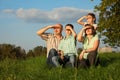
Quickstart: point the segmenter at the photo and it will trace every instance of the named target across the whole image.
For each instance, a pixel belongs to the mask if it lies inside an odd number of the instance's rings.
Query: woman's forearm
[[[84,28],[82,28],[82,30],[78,33],[77,38],[78,41],[81,42],[82,42],[84,38],[83,39]]]

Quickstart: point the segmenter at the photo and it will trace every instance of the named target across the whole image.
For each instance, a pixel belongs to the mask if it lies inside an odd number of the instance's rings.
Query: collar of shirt
[[[64,39],[63,38],[62,34],[60,38],[56,38],[58,37],[54,34],[53,33],[53,37],[58,39],[60,40]]]
[[[69,36],[66,37],[65,35],[64,39],[67,39],[71,37],[73,35],[69,35]]]

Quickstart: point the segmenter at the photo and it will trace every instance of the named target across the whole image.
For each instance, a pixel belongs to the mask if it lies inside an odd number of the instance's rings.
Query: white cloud
[[[8,13],[14,13],[14,10],[10,9],[4,9],[6,10],[2,10],[2,12],[10,14]]]
[[[56,8],[50,11],[44,11],[37,9],[26,9],[20,8],[16,10],[9,9],[3,10],[4,13],[8,13],[12,14],[10,13],[14,14],[13,13],[19,18],[25,21],[29,22],[44,23],[54,22],[52,23],[60,22],[58,23],[65,22],[76,22],[77,19],[82,16],[85,15],[90,12],[94,12],[91,10],[86,10],[75,8],[67,7],[63,7],[61,8]]]

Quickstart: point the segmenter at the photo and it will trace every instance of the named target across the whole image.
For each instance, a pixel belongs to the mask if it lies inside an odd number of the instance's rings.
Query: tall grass
[[[78,68],[62,68],[61,66],[57,68],[51,68],[46,65],[46,57],[44,56],[37,57],[33,58],[29,58],[25,60],[16,60],[6,59],[2,61],[0,61],[0,80],[118,80],[120,79],[119,74],[120,76],[120,53],[114,53],[107,54],[108,53],[104,54],[100,54],[100,64],[96,67],[93,66],[88,69]]]

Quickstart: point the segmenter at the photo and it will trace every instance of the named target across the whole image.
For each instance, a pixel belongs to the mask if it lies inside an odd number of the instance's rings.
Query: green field
[[[60,68],[62,67],[56,68],[49,68],[46,64],[46,57],[42,56],[33,58],[28,58],[25,60],[18,60],[6,59],[2,61],[0,61],[0,80],[120,80],[120,53],[107,53],[105,54],[101,54],[99,55],[100,59],[100,63],[97,67],[93,67],[93,66],[88,69],[74,68]]]

